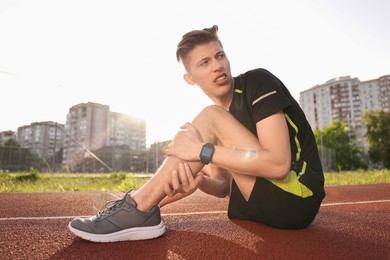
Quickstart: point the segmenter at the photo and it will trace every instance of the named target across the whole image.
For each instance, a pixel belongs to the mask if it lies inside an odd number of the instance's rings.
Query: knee
[[[204,126],[212,127],[215,131],[222,122],[224,126],[226,124],[225,123],[229,121],[228,117],[229,118],[233,116],[224,108],[220,106],[214,105],[209,105],[202,110],[195,119],[194,121],[197,121]]]
[[[230,113],[224,108],[220,106],[214,105],[210,105],[206,107],[199,113],[199,116],[205,116],[208,118],[220,118],[223,116],[230,116]]]
[[[228,117],[232,115],[222,107],[215,105],[211,105],[204,108],[194,119],[192,123],[195,127],[201,134],[205,142],[209,142],[216,143],[219,135],[219,130],[221,126],[225,126],[226,122],[228,122]]]

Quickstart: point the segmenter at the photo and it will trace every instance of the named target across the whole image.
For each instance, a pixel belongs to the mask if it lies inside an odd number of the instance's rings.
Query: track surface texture
[[[211,197],[199,191],[180,201],[166,206],[161,209],[167,231],[162,237],[152,240],[109,243],[96,243],[85,241],[73,235],[67,228],[68,222],[75,216],[88,216],[93,214],[91,205],[98,192],[26,193],[0,193],[1,208],[0,215],[0,259],[390,259],[390,183],[385,184],[340,186],[326,187],[327,195],[316,218],[311,226],[302,230],[283,230],[271,228],[261,224],[228,219],[226,213],[228,200]]]

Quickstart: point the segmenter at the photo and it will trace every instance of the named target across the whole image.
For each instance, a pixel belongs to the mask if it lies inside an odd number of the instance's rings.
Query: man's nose
[[[212,67],[213,71],[219,71],[223,66],[223,65],[220,61],[216,59],[212,59]]]

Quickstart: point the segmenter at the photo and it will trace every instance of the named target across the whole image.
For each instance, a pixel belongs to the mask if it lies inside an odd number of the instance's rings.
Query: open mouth
[[[224,73],[220,75],[213,81],[217,83],[220,82],[224,82],[227,78],[227,74]]]

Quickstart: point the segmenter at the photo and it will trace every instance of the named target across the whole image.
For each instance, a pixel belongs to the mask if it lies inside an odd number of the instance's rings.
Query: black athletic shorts
[[[248,220],[265,224],[275,228],[292,229],[299,229],[304,228],[311,224],[319,210],[321,202],[321,200],[314,195],[307,198],[303,198],[287,192],[278,187],[266,179],[258,177],[252,192],[248,201],[245,200],[234,180],[233,179],[228,211],[228,217],[231,219],[235,219]]]

